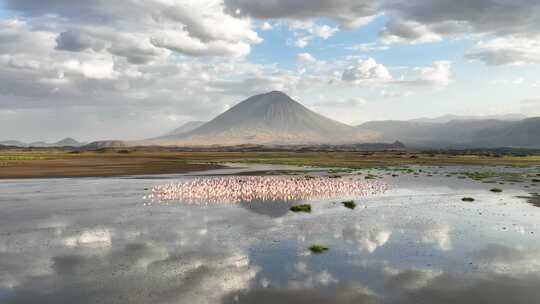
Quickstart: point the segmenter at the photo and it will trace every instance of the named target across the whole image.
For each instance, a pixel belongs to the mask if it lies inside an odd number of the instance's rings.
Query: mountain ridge
[[[516,121],[490,119],[484,120],[454,120],[444,123],[428,123],[405,121],[379,121],[367,122],[357,127],[361,129],[377,133],[380,141],[387,142],[398,140],[409,146],[425,148],[464,148],[517,147],[540,147],[540,117],[532,117]]]

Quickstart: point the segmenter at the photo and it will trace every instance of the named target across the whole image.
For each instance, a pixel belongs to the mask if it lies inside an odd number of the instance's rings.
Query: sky
[[[188,121],[210,119],[250,96],[273,90],[283,91],[311,109],[336,120],[353,125],[372,120],[402,120],[448,114],[467,115],[496,115],[519,113],[529,116],[540,116],[540,1],[530,0],[224,0],[0,0],[0,140],[55,141],[65,137],[73,137],[82,141],[109,139],[141,139],[161,135]]]

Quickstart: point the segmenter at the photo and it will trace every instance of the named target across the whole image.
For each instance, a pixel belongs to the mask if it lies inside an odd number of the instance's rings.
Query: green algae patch
[[[357,204],[356,205],[355,201],[349,200],[351,201],[347,201],[341,202],[343,203],[341,204],[347,208],[351,209],[351,210],[356,208]]]
[[[325,252],[329,250],[330,249],[326,246],[321,245],[317,244],[314,244],[308,248],[312,253],[316,254],[320,254]]]

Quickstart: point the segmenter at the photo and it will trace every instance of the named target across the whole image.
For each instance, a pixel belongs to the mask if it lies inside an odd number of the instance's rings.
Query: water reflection
[[[405,177],[393,178],[392,189],[381,195],[363,196],[357,209],[351,210],[327,200],[313,201],[313,213],[300,215],[288,212],[289,206],[302,200],[283,202],[253,201],[236,204],[157,204],[146,207],[141,199],[144,191],[162,181],[149,179],[83,179],[20,181],[0,185],[0,193],[10,193],[0,199],[0,303],[384,303],[540,303],[540,241],[537,237],[539,210],[515,197],[522,194],[508,187],[502,194],[491,194],[484,186],[450,187],[441,181],[422,184],[422,179],[416,178],[414,189]],[[331,248],[326,254],[312,255],[307,248],[313,243],[323,244]],[[464,192],[478,199],[474,204],[461,202]]]
[[[180,299],[189,303],[216,303],[223,294],[246,289],[250,280],[256,275],[256,268],[250,267],[248,258],[240,254],[236,255],[218,254],[214,256],[201,256],[197,253],[175,256],[147,244],[129,244],[122,248],[98,255],[79,255],[75,254],[55,256],[51,259],[52,273],[45,275],[28,277],[13,288],[8,303],[166,303]]]
[[[357,247],[359,251],[364,251],[369,253],[373,253],[377,248],[385,245],[389,240],[393,232],[386,230],[378,230],[368,229],[360,225],[356,225],[353,227],[345,227],[342,232],[342,238],[346,241],[354,243]]]
[[[369,303],[408,304],[429,303],[452,304],[456,303],[473,304],[483,303],[496,304],[514,303],[519,304],[540,303],[540,292],[537,287],[540,282],[540,276],[536,275],[513,276],[493,275],[486,274],[469,276],[444,273],[433,277],[417,270],[408,270],[393,275],[389,274],[386,278],[387,284],[384,294],[377,294],[365,286],[359,283],[351,282],[336,284],[331,290],[316,288],[289,288],[285,289],[263,288],[254,289],[239,295],[229,295],[224,298],[222,303],[311,303],[352,303]]]
[[[275,218],[281,217],[288,213],[293,205],[297,205],[305,201],[302,200],[284,200],[280,201],[272,200],[252,200],[250,201],[245,201],[239,202],[239,206],[255,213]]]

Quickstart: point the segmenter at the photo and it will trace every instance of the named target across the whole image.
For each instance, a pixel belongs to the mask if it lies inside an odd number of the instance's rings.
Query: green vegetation
[[[536,207],[540,207],[540,194],[535,192],[534,193],[530,193],[529,192],[530,196],[518,196],[518,198],[524,199],[528,200],[526,201]]]
[[[497,193],[503,192],[503,190],[499,188],[493,188],[489,190],[492,192]]]
[[[35,155],[27,154],[29,155],[0,155],[0,160],[5,161],[12,161],[31,160],[43,160],[50,159],[50,158],[45,156]]]
[[[515,177],[519,175],[520,174],[508,172],[501,172],[491,171],[479,172],[475,171],[473,172],[459,172],[454,174],[460,174],[472,179],[478,181],[489,178],[506,177]]]
[[[309,249],[312,253],[316,254],[320,254],[329,250],[329,248],[325,246],[317,244],[315,244],[311,246],[310,245]]]
[[[471,202],[475,201],[475,199],[471,197],[464,197],[463,196],[462,201],[467,202]]]
[[[345,201],[341,203],[347,208],[351,209],[351,210],[356,208],[357,204],[356,205],[355,201],[351,200],[349,201]]]
[[[366,181],[368,179],[377,179],[377,176],[372,174],[369,174],[365,176]]]
[[[300,204],[302,205],[297,205],[290,207],[290,211],[295,212],[304,212],[308,213],[311,212],[311,205],[309,204]]]
[[[539,183],[540,181],[540,179],[532,179],[532,182],[535,183]]]
[[[329,172],[327,173],[331,174],[348,173],[353,173],[354,171],[353,169],[347,168],[334,168],[327,171]]]

